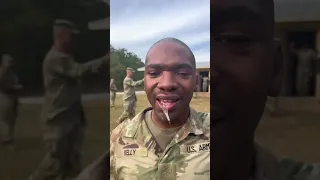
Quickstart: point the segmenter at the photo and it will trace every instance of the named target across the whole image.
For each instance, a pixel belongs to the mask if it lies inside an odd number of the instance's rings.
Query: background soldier
[[[275,97],[269,97],[270,101],[271,101],[269,105],[268,103],[266,107],[269,108],[270,113],[274,116],[278,108],[278,96]],[[281,43],[281,40],[279,39],[274,40],[277,42],[276,51],[276,56],[275,54],[276,61],[284,62],[283,55]]]
[[[206,76],[204,76],[203,79],[203,92],[208,92],[208,90],[209,78]]]
[[[313,49],[308,47],[308,45],[304,44],[303,44],[301,48],[297,51],[298,62],[297,69],[297,73],[296,86],[297,94],[300,96],[308,96],[310,88],[310,82],[312,74],[313,67],[312,66],[314,62],[315,64],[317,57],[316,53]]]
[[[18,111],[18,105],[19,103],[17,91],[23,88],[19,83],[18,78],[14,71],[14,61],[11,56],[7,54],[2,54],[2,61],[0,69],[0,126],[0,130],[2,141],[2,143],[8,147],[12,147],[14,139],[14,129]]]
[[[196,72],[197,80],[196,88],[195,89],[194,96],[192,97],[197,98],[198,98],[198,92],[200,92],[201,88],[200,89],[201,85],[200,82],[201,84],[201,77],[199,73],[200,72]]]
[[[111,78],[110,83],[110,107],[115,107],[115,103],[116,93],[117,89],[113,78],[112,80]]]
[[[132,68],[128,67],[126,70],[127,75],[123,82],[124,93],[123,96],[123,104],[124,110],[118,120],[118,123],[120,123],[129,118],[130,119],[134,117],[135,116],[136,104],[137,99],[135,91],[135,87],[144,83],[144,79],[137,81],[133,81],[132,77],[134,72]]]
[[[45,91],[45,97],[42,118],[45,128],[44,139],[47,150],[45,157],[39,167],[29,179],[32,180],[40,180],[57,179],[66,180],[71,179],[77,175],[81,170],[82,148],[84,136],[84,129],[86,122],[81,101],[80,78],[87,74],[99,72],[108,62],[108,56],[82,64],[77,63],[71,54],[72,52],[73,36],[80,31],[75,29],[72,22],[65,20],[56,20],[54,24],[54,44],[45,58],[43,65],[43,72]]]

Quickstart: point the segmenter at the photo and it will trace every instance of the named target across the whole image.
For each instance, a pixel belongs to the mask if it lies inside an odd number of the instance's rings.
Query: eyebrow
[[[169,67],[165,65],[157,64],[148,64],[146,67],[146,69],[150,68],[155,69],[164,69],[175,70],[185,68],[191,69],[195,69],[195,67],[189,64],[185,63],[179,63],[181,64],[176,64],[172,66]]]
[[[262,14],[247,7],[241,6],[233,6],[235,7],[223,8],[215,8],[212,12],[212,21],[215,22],[227,23],[234,22],[242,21],[255,22],[255,23],[260,22],[264,19],[262,15]]]

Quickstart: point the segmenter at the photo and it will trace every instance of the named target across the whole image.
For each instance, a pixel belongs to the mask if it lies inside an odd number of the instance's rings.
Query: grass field
[[[0,147],[0,180],[26,180],[30,173],[38,166],[44,155],[44,146],[42,140],[42,134],[39,121],[39,115],[40,105],[24,105],[26,106],[21,106],[16,128],[16,146],[15,151],[11,152]],[[86,130],[86,134],[84,152],[84,165],[89,164],[90,162],[98,157],[107,149],[109,140],[109,123],[107,119],[110,116],[107,110],[109,108],[105,100],[100,102],[86,103],[85,106],[86,115],[88,120],[88,125]]]
[[[315,110],[309,111],[310,107],[302,111],[283,111],[275,117],[271,117],[266,114],[263,118],[256,133],[256,138],[259,143],[270,148],[276,154],[280,156],[288,156],[303,160],[310,162],[320,162],[320,145],[319,141],[320,135],[320,106],[319,111],[313,106]],[[41,130],[40,131],[38,113],[40,107],[36,105],[21,106],[16,128],[16,150],[13,152],[6,151],[0,148],[0,180],[24,180],[37,166],[42,159],[44,153]],[[105,110],[108,108],[106,101],[100,102],[85,103],[85,109],[88,121],[84,152],[84,165],[86,165],[99,156],[107,149],[108,145],[109,130],[108,111]],[[117,96],[116,108],[112,108],[110,112],[110,129],[115,128],[116,124],[115,122],[122,112],[122,107],[121,96]],[[205,112],[209,112],[210,108],[209,98],[204,98],[193,99],[191,105],[194,109]],[[149,106],[149,103],[144,95],[138,95],[137,113],[143,109]]]

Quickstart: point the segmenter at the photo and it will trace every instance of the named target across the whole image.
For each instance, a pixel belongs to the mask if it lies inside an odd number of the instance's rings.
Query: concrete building
[[[284,76],[282,96],[297,96],[295,86],[297,74],[297,63],[289,47],[294,44],[295,47],[299,47],[303,44],[308,44],[310,48],[311,48],[320,52],[320,0],[275,0],[275,13],[276,27],[275,29],[276,37],[281,39],[284,56],[285,60],[284,69]],[[309,96],[314,96],[320,92],[320,86],[316,84],[317,79],[315,70],[313,70],[310,79]]]

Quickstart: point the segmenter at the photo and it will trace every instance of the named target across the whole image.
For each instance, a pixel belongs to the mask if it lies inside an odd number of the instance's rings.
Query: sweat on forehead
[[[195,58],[193,53],[189,47],[183,42],[178,39],[174,38],[165,38],[158,41],[154,44],[151,47],[148,51],[146,57],[145,65],[146,64],[147,64],[149,58],[150,58],[149,56],[152,52],[158,50],[156,49],[163,45],[165,46],[167,44],[165,44],[166,42],[169,46],[170,43],[178,46],[175,47],[177,47],[176,50],[182,53],[187,53],[190,60],[191,64],[195,66]]]

